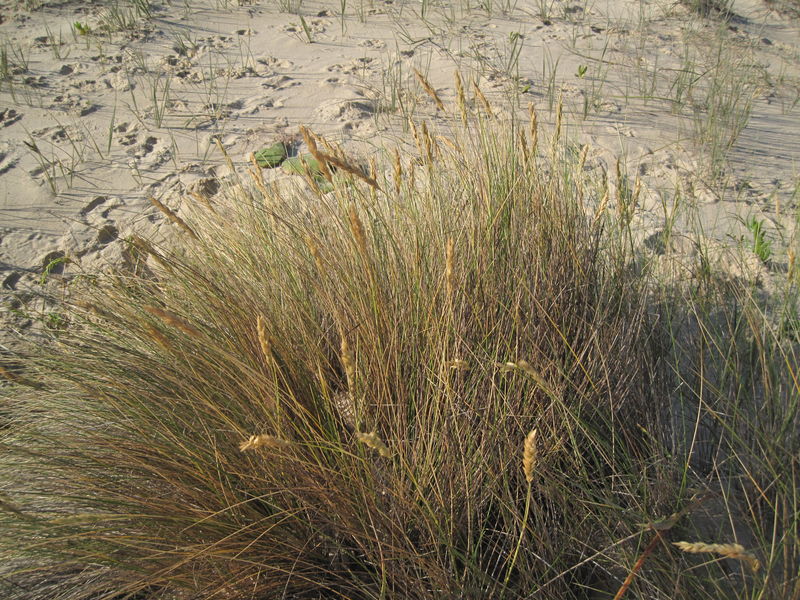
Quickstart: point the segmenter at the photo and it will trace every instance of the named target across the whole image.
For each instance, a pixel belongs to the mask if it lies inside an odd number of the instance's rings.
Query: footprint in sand
[[[61,94],[53,98],[50,108],[52,110],[58,110],[78,116],[85,116],[97,110],[98,106],[90,102],[89,100],[73,94]]]
[[[262,87],[278,90],[283,90],[300,85],[300,82],[286,75],[275,75],[270,77],[269,77],[262,83]]]
[[[14,157],[10,157],[4,152],[0,151],[0,175],[4,174],[9,171],[16,166],[18,162],[18,158]]]
[[[386,45],[384,41],[379,39],[367,39],[359,42],[358,46],[367,48],[380,49],[385,47]]]
[[[7,127],[15,123],[21,119],[23,115],[19,113],[14,109],[8,108],[0,110],[0,126]]]
[[[102,205],[108,200],[108,196],[98,196],[93,199],[85,206],[81,209],[79,213],[81,216],[85,216],[97,208]]]
[[[117,227],[111,224],[107,224],[98,229],[97,240],[97,245],[104,246],[112,242],[118,238],[119,234]]]
[[[315,113],[320,120],[330,122],[339,122],[350,123],[362,120],[373,115],[375,111],[375,107],[374,103],[368,100],[353,100],[343,101],[334,99],[324,102],[316,108]]]

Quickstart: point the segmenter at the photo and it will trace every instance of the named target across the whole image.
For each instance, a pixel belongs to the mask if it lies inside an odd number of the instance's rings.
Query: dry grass
[[[346,182],[333,178],[333,192],[312,197],[306,190],[231,186],[212,212],[198,202],[186,218],[196,236],[176,236],[174,248],[158,250],[139,239],[140,261],[159,261],[158,275],[146,267],[85,284],[82,301],[92,312],[73,307],[72,327],[32,358],[24,375],[44,389],[19,391],[4,409],[2,503],[2,584],[8,599],[215,598],[572,598],[628,596],[681,598],[796,597],[797,503],[794,459],[776,445],[756,454],[757,444],[797,445],[795,356],[751,308],[733,321],[705,318],[700,300],[711,306],[712,292],[655,307],[653,291],[612,217],[605,181],[584,180],[582,157],[565,151],[556,131],[546,161],[537,151],[537,128],[494,120],[472,122],[443,150],[421,124],[416,129],[423,168],[397,154],[386,169]],[[706,539],[689,496],[698,485],[725,503],[710,519],[726,539],[761,549],[766,575],[726,572],[723,560],[691,568],[660,538]],[[731,374],[735,368],[763,396],[796,408],[761,413],[755,425]],[[734,346],[715,346],[712,323],[734,324]],[[782,369],[770,369],[772,354],[781,356]],[[682,412],[694,407],[698,428]],[[644,554],[636,543],[652,539]],[[680,334],[685,319],[695,326]]]

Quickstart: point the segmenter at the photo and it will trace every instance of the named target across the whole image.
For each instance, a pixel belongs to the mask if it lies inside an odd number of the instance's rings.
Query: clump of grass
[[[229,202],[193,206],[169,250],[134,239],[140,260],[159,263],[88,282],[56,344],[40,350],[23,375],[41,389],[20,391],[5,408],[7,425],[2,434],[3,500],[0,574],[10,600],[146,597],[153,598],[584,598],[591,593],[641,592],[693,599],[730,587],[701,580],[656,545],[673,528],[694,540],[686,497],[697,482],[740,480],[720,492],[729,507],[740,506],[740,492],[750,501],[754,540],[763,549],[775,518],[797,531],[797,505],[787,481],[768,480],[765,463],[753,459],[745,406],[711,405],[707,389],[726,393],[736,383],[727,375],[679,368],[685,396],[672,396],[668,343],[659,336],[641,269],[632,269],[628,245],[614,239],[613,211],[585,209],[609,201],[605,182],[585,180],[581,157],[564,150],[558,134],[538,153],[536,129],[494,117],[469,121],[442,146],[423,123],[416,128],[420,157],[396,157],[368,174],[318,136],[305,132],[322,163],[354,177],[333,177],[327,194],[309,177],[309,188],[239,184],[225,187]],[[699,422],[720,427],[702,446],[731,450],[708,464],[694,454],[700,439],[684,445],[682,412],[695,405]],[[773,585],[795,585],[775,569],[788,569],[797,547],[774,537],[775,552],[765,561]],[[769,379],[772,394],[798,397],[778,370]],[[759,422],[784,426],[782,443],[795,439],[788,428],[794,412]],[[767,359],[767,344],[751,346],[751,360]],[[717,349],[707,341],[699,348],[705,364]],[[675,348],[706,337],[675,336]],[[654,538],[646,555],[632,542]],[[748,593],[767,580],[743,580]],[[770,461],[768,467],[785,477],[787,467]]]

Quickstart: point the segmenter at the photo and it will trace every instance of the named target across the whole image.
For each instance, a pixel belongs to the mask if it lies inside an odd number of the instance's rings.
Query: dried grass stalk
[[[137,250],[142,253],[153,257],[153,258],[159,265],[168,270],[171,270],[171,266],[153,247],[147,240],[135,234],[130,237],[130,241]]]
[[[261,166],[259,166],[254,153],[250,153],[249,157],[253,168],[249,168],[248,172],[250,176],[254,181],[259,190],[266,199],[269,195],[264,180]]]
[[[455,359],[445,363],[445,365],[451,369],[455,370],[468,371],[470,367],[468,362],[462,359]]]
[[[326,180],[330,183],[332,183],[332,174],[328,166],[327,156],[319,150],[313,133],[304,126],[300,125],[300,130],[307,147],[314,158],[318,161],[321,173]]]
[[[592,224],[592,228],[595,228],[599,222],[607,208],[609,201],[610,196],[607,187],[602,198],[595,213]]]
[[[435,141],[431,135],[425,121],[421,123],[422,137],[424,144],[425,152],[429,165],[433,162],[434,155],[438,148]]]
[[[2,366],[0,366],[0,377],[1,377],[13,383],[36,389],[43,389],[43,384],[28,379],[17,374]]]
[[[268,365],[272,365],[274,358],[272,353],[270,340],[267,332],[265,320],[262,315],[258,315],[256,323],[257,334],[260,348],[262,352],[264,359]]]
[[[418,80],[421,84],[426,93],[434,100],[438,109],[446,113],[445,106],[436,92],[430,84],[422,74],[415,68],[414,72]]]
[[[311,254],[321,275],[324,272],[323,263],[320,251],[318,246],[310,235],[306,235],[305,240],[306,244]]]
[[[355,360],[346,333],[340,329],[340,335],[341,339],[340,346],[340,355],[342,364],[344,368],[349,390],[354,393],[355,389]]]
[[[380,456],[387,458],[391,457],[391,452],[389,449],[379,436],[374,432],[365,433],[361,432],[357,432],[356,435],[358,440],[370,448],[378,452]]]
[[[402,177],[402,165],[399,150],[395,147],[394,154],[394,184],[395,194],[399,195],[401,191]]]
[[[225,159],[226,163],[232,174],[235,173],[235,167],[233,162],[229,155],[225,149],[219,137],[214,137],[215,143]]]
[[[159,345],[166,350],[171,351],[172,349],[172,345],[167,337],[157,328],[151,325],[147,324],[144,327],[144,328],[149,337]]]
[[[560,95],[556,110],[556,118],[554,131],[552,141],[552,149],[554,153],[556,149],[561,136],[561,132],[563,120],[563,97]]]
[[[264,448],[275,450],[282,450],[291,446],[291,442],[275,436],[266,434],[261,434],[259,435],[253,435],[247,440],[240,443],[239,450],[242,452]]]
[[[454,288],[454,242],[452,236],[446,241],[445,272],[446,290],[448,302],[452,303]]]
[[[680,541],[672,544],[683,552],[696,554],[699,553],[711,553],[719,555],[725,558],[729,558],[739,560],[747,563],[754,572],[760,568],[760,562],[752,553],[745,551],[744,547],[739,544],[733,543],[722,544],[698,542],[690,542]]]
[[[459,71],[455,70],[454,74],[457,104],[461,116],[462,124],[466,125],[468,116],[465,95],[462,80]]]
[[[490,104],[483,93],[480,89],[477,81],[473,79],[472,82],[475,93],[477,97],[481,103],[485,111],[489,117],[494,117],[493,112]]]
[[[523,470],[526,480],[529,484],[533,482],[534,471],[536,464],[537,455],[536,448],[536,443],[537,429],[532,429],[525,438],[523,453]]]
[[[174,313],[151,305],[146,305],[142,308],[150,314],[159,318],[166,324],[177,329],[190,336],[199,339],[202,337],[202,333],[196,328]]]
[[[319,154],[325,162],[334,166],[363,180],[374,189],[379,190],[380,187],[375,178],[372,177],[366,174],[359,168],[338,157],[320,152]]]
[[[529,122],[529,129],[531,152],[535,155],[538,143],[538,119],[534,104],[530,103],[528,107],[530,119]]]
[[[368,255],[367,246],[367,240],[365,230],[362,222],[355,208],[355,206],[351,205],[348,213],[351,232],[362,256],[366,259]]]
[[[163,213],[168,219],[170,221],[178,226],[190,235],[193,239],[198,239],[198,237],[192,229],[175,213],[153,196],[151,196],[150,199],[151,203]]]
[[[516,364],[516,366],[523,371],[535,381],[537,385],[546,390],[548,389],[547,384],[542,375],[527,361],[523,359],[524,360],[519,360]]]

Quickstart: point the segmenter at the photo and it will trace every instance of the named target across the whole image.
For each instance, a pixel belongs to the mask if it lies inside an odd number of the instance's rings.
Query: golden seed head
[[[483,93],[480,89],[476,80],[472,79],[473,86],[476,96],[480,101],[483,106],[485,111],[489,117],[493,117],[493,112],[491,106]]]
[[[256,324],[257,326],[257,332],[259,344],[264,358],[268,364],[271,363],[273,356],[271,350],[271,346],[266,328],[265,320],[262,315],[258,315]]]
[[[387,458],[391,457],[391,452],[386,445],[374,431],[367,433],[357,432],[356,435],[358,440],[370,448],[376,451],[383,457]]]
[[[332,182],[332,175],[328,167],[327,157],[318,149],[314,134],[304,126],[300,125],[300,131],[309,151],[319,164],[320,170],[323,176],[328,182]]]
[[[150,314],[157,317],[166,324],[177,329],[190,336],[198,339],[202,337],[201,332],[196,328],[174,313],[150,305],[145,305],[143,309]]]
[[[527,361],[523,359],[524,360],[519,360],[516,364],[517,367],[522,370],[528,375],[540,386],[544,388],[547,387],[544,379],[538,371]]]
[[[292,444],[288,441],[271,435],[263,434],[258,435],[253,435],[246,441],[240,443],[239,450],[243,452],[250,450],[256,450],[262,448],[266,448],[274,450],[279,450],[287,448]]]
[[[536,151],[538,140],[538,119],[534,104],[530,103],[528,107],[529,111],[530,118],[530,122],[529,126],[531,147],[532,152]]]
[[[168,339],[160,330],[155,327],[151,325],[147,324],[144,328],[147,334],[157,343],[163,348],[167,350],[171,350],[172,346]]]
[[[523,471],[527,482],[530,483],[533,481],[534,471],[536,464],[536,441],[537,429],[532,429],[525,438],[523,454]]]
[[[455,359],[447,362],[446,365],[450,368],[456,370],[461,370],[466,371],[470,369],[469,365],[466,360],[459,359]]]
[[[153,196],[151,196],[150,199],[151,203],[163,213],[168,219],[170,221],[177,225],[195,239],[199,238],[192,229],[175,213]]]
[[[352,391],[354,390],[355,374],[355,360],[349,343],[346,335],[342,330],[340,333],[341,338],[340,347],[341,362],[344,367],[348,385],[348,388]]]
[[[395,194],[398,195],[400,194],[402,181],[402,165],[399,150],[395,147],[394,154],[394,184]]]
[[[367,257],[367,243],[365,231],[363,224],[355,208],[352,204],[349,209],[349,219],[351,231],[359,249],[363,256]]]
[[[554,151],[560,138],[562,125],[563,113],[563,96],[560,96],[556,112],[556,117],[555,126],[552,143]]]
[[[434,101],[438,109],[444,112],[445,110],[444,105],[436,92],[430,84],[420,72],[415,68],[414,72],[417,78],[426,92]]]
[[[455,70],[454,74],[457,102],[463,125],[467,123],[467,115],[465,94],[461,77],[459,71]]]
[[[687,553],[711,553],[719,555],[726,558],[741,560],[747,562],[754,572],[760,568],[760,562],[752,553],[745,551],[744,547],[735,543],[721,544],[698,542],[688,542],[682,541],[673,543],[680,550]]]

